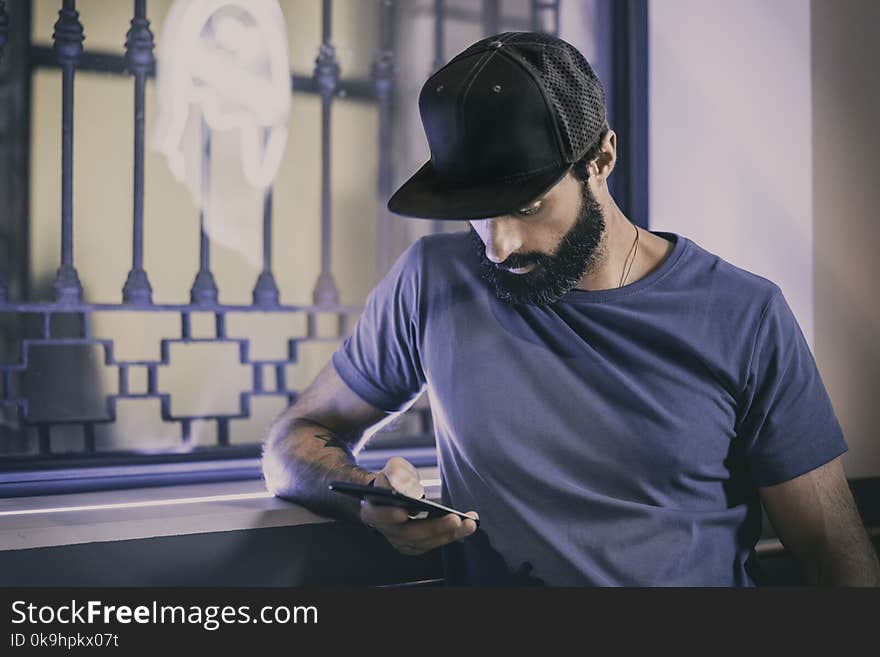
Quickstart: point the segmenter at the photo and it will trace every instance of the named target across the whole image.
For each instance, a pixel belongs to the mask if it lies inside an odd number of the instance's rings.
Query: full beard
[[[553,255],[537,252],[526,254],[513,254],[502,263],[496,264],[485,255],[485,245],[474,228],[470,226],[470,234],[480,265],[480,273],[500,300],[515,304],[544,305],[554,303],[577,285],[585,274],[597,266],[600,255],[599,246],[605,230],[605,224],[602,208],[583,181],[580,211],[573,226],[562,238]],[[524,267],[533,263],[537,265],[524,274],[514,274],[504,269]]]

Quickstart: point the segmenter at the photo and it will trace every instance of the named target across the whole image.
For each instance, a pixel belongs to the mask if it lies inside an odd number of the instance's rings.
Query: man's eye
[[[541,207],[540,203],[526,208],[522,208],[515,213],[522,216],[528,216],[536,214],[540,211]]]

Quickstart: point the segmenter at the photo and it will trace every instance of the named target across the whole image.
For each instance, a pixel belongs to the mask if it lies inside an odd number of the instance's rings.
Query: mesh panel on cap
[[[604,91],[601,83],[582,53],[562,39],[546,34],[531,32],[505,32],[478,41],[454,57],[451,61],[488,49],[493,41],[501,41],[507,49],[518,53],[540,79],[557,118],[569,160],[573,162],[581,158],[597,140],[606,121]]]

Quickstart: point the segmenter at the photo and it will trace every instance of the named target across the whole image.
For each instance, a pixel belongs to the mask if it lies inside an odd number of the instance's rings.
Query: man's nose
[[[488,238],[486,242],[486,255],[488,259],[497,264],[503,262],[513,253],[518,251],[522,246],[522,240],[515,220],[511,217],[496,217],[488,220]]]

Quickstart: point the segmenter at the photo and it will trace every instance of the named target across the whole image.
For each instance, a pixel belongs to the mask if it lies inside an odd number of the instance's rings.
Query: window
[[[0,496],[179,481],[259,477],[258,454],[266,425],[308,384],[355,321],[364,298],[397,254],[424,230],[461,230],[455,222],[410,222],[389,215],[383,206],[393,187],[426,159],[415,98],[424,79],[449,57],[482,35],[507,29],[558,29],[566,3],[525,1],[404,3],[287,0],[278,3],[284,15],[291,85],[288,141],[270,194],[222,194],[237,171],[218,153],[229,147],[229,136],[208,129],[201,133],[210,151],[207,210],[188,186],[172,177],[165,157],[150,146],[160,112],[155,77],[169,2],[106,3],[99,0],[9,2],[10,33],[0,56],[0,90],[10,121],[0,151],[2,160],[0,246]],[[373,437],[359,456],[363,466],[377,468],[394,452],[422,465],[435,463],[430,410],[425,396]],[[611,7],[621,3],[599,2],[574,4],[582,32],[600,34]],[[81,55],[67,66],[54,49],[76,46],[78,26],[86,32]],[[125,62],[140,47],[144,98],[135,100],[138,79]],[[143,155],[136,145],[138,113],[143,115]],[[64,85],[74,92],[69,114],[64,112]],[[335,91],[321,95],[321,74]],[[72,143],[61,140],[62,126],[72,131]],[[64,66],[76,73],[65,83]],[[54,30],[61,15],[67,30]],[[156,48],[149,46],[145,17]],[[320,51],[327,66],[315,66]]]

